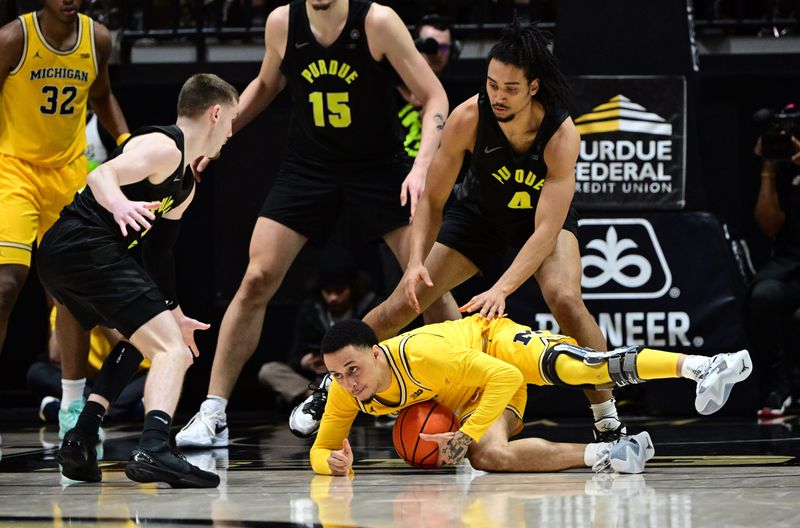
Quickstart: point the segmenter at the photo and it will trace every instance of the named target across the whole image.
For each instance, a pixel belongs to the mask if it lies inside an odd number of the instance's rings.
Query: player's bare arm
[[[579,135],[571,119],[567,118],[545,148],[544,156],[548,169],[547,178],[541,192],[535,215],[535,231],[525,243],[510,266],[490,290],[475,296],[460,309],[464,312],[471,313],[479,310],[482,317],[490,318],[502,316],[505,310],[505,298],[517,289],[537,271],[543,262],[554,250],[558,235],[564,223],[573,197],[575,186],[574,169],[579,150]]]
[[[129,132],[123,113],[116,98],[112,92],[108,68],[108,64],[112,50],[112,43],[110,35],[106,27],[99,23],[93,21],[95,33],[95,43],[98,65],[98,74],[89,91],[89,100],[101,124],[119,142],[121,136]]]
[[[234,122],[233,131],[235,134],[250,122],[268,106],[286,85],[286,80],[279,68],[283,57],[287,40],[289,9],[288,5],[277,8],[268,16],[265,26],[265,52],[258,76],[252,80],[240,96],[239,114]]]
[[[438,147],[448,110],[448,102],[446,94],[438,79],[415,46],[410,34],[401,19],[392,9],[374,3],[364,21],[370,48],[374,58],[379,61],[385,56],[397,72],[404,83],[422,104],[422,129],[419,151],[411,171],[403,184],[401,192],[401,204],[406,204],[407,194],[411,199],[411,216],[414,217],[418,200],[425,186],[425,175]]]
[[[87,183],[98,202],[113,215],[123,235],[127,236],[128,226],[138,232],[143,228],[148,229],[152,226],[148,221],[156,218],[151,211],[159,206],[159,202],[137,202],[129,200],[121,191],[121,186],[132,184],[146,178],[155,184],[160,183],[175,171],[181,161],[181,152],[171,140],[162,134],[154,133],[136,137],[127,144],[123,153],[92,171],[87,178]]]
[[[760,182],[759,192],[754,210],[754,218],[764,234],[770,237],[774,237],[778,233],[785,223],[785,213],[782,208],[779,200],[776,182],[776,172],[773,163],[769,160],[764,160],[762,164]],[[760,144],[756,147],[760,151]]]
[[[0,28],[0,89],[11,71],[18,65],[22,57],[24,45],[24,35],[21,22],[17,19]]]
[[[477,96],[474,96],[460,105],[454,110],[444,128],[440,145],[428,169],[426,186],[418,204],[412,227],[411,242],[409,263],[403,278],[403,286],[410,305],[419,313],[420,308],[416,294],[416,288],[420,281],[429,286],[434,286],[423,262],[431,250],[442,223],[443,208],[453,188],[466,152],[474,148],[477,132],[478,115]]]

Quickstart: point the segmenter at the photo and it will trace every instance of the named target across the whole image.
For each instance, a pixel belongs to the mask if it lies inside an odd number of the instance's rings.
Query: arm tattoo
[[[472,441],[471,437],[462,433],[459,430],[453,437],[443,448],[443,453],[452,464],[458,464],[466,455],[468,448]]]
[[[444,127],[445,122],[445,118],[444,115],[438,113],[433,116],[434,121],[436,125],[436,129],[439,131],[442,131]]]

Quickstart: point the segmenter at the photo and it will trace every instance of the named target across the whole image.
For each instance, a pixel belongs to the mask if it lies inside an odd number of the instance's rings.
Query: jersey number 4
[[[42,87],[42,93],[46,96],[45,105],[40,105],[40,110],[43,114],[52,115],[59,111],[60,114],[67,115],[74,113],[74,105],[72,104],[77,94],[77,88],[74,86],[64,86],[61,90],[61,101],[59,105],[59,90],[58,86],[46,85]]]
[[[349,105],[349,94],[346,92],[331,92],[323,94],[322,92],[313,92],[309,94],[309,100],[312,105],[314,124],[318,127],[326,127],[326,116],[328,125],[337,128],[343,128],[351,125],[351,115]]]

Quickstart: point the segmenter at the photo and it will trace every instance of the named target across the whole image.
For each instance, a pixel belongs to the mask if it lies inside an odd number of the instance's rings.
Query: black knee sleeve
[[[126,341],[119,341],[104,362],[95,382],[93,393],[98,395],[113,403],[137,371],[143,359],[143,355],[130,343]]]

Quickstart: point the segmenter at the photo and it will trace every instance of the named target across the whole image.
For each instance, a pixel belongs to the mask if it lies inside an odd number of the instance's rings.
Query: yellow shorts
[[[506,410],[510,411],[517,417],[517,422],[509,437],[514,436],[520,432],[523,428],[523,417],[527,400],[527,384],[523,383],[506,406]],[[470,403],[463,407],[458,417],[463,425],[476,410],[480,403],[480,392],[476,390],[476,395]]]
[[[542,376],[541,358],[546,349],[556,343],[565,342],[577,344],[573,338],[544,331],[540,332],[533,331],[530,327],[516,323],[506,318],[494,319],[488,322],[471,316],[471,321],[465,320],[464,324],[468,324],[474,328],[473,336],[481,335],[483,339],[482,348],[488,354],[517,367],[523,374],[523,383],[506,406],[518,419],[517,424],[510,436],[518,434],[523,428],[523,417],[527,401],[527,388],[528,384],[544,386],[548,384]],[[464,423],[477,408],[480,402],[480,391],[476,391],[472,401],[462,408],[459,418]]]
[[[85,186],[88,167],[86,159],[83,155],[62,168],[47,168],[37,166],[20,159],[0,154],[0,264],[16,264],[30,266],[32,248],[34,241],[39,242],[44,234],[57,220],[62,209],[71,202],[76,192]]]

